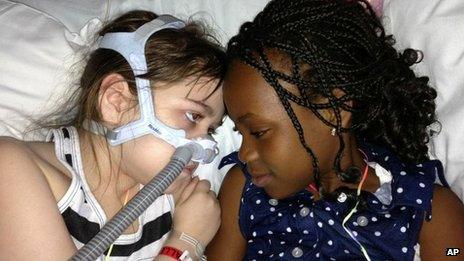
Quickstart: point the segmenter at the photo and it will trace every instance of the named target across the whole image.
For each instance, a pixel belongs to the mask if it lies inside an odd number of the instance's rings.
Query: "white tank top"
[[[87,183],[84,175],[77,130],[73,127],[64,127],[59,129],[51,130],[47,137],[47,141],[54,141],[55,145],[55,152],[57,157],[64,166],[69,170],[72,175],[72,181],[70,186],[64,195],[57,204],[70,234],[78,250],[93,237],[108,220],[102,208],[93,195]],[[122,235],[115,241],[110,256],[110,260],[153,260],[160,250],[170,231],[172,223],[172,216],[174,208],[174,201],[172,195],[161,195],[139,218],[139,228],[135,233]],[[98,260],[104,260],[107,254],[108,249]]]

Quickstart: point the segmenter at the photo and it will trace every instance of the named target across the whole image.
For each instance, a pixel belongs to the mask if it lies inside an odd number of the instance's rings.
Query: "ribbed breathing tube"
[[[177,177],[181,173],[183,169],[190,161],[197,148],[195,144],[191,143],[177,148],[167,166],[137,193],[110,221],[105,224],[96,236],[95,236],[74,255],[69,259],[74,261],[81,260],[95,260],[102,255],[117,238],[158,198]]]

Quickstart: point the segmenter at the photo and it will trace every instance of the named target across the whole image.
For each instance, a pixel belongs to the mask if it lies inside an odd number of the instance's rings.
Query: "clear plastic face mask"
[[[139,119],[117,128],[113,130],[106,130],[106,136],[111,146],[115,146],[144,135],[151,134],[165,141],[176,148],[187,144],[194,145],[196,152],[191,160],[197,162],[204,164],[210,163],[218,153],[217,144],[212,136],[208,135],[204,135],[191,140],[186,138],[186,134],[184,130],[172,128],[166,125],[157,118],[155,114],[151,86],[149,80],[138,77],[148,72],[145,54],[145,45],[148,38],[156,32],[167,28],[178,29],[185,27],[185,23],[170,15],[162,15],[157,18],[143,25],[134,32],[126,32],[108,33],[103,36],[100,43],[99,48],[111,49],[118,52],[126,59],[134,73],[135,77],[141,116]],[[98,124],[93,122],[93,125]]]

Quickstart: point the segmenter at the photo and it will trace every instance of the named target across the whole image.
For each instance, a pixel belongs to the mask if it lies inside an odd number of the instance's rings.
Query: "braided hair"
[[[428,159],[426,144],[429,140],[428,126],[436,122],[435,112],[436,91],[428,85],[428,77],[417,77],[409,67],[421,60],[421,52],[407,48],[401,55],[392,46],[394,42],[392,36],[386,35],[383,26],[366,0],[273,0],[253,20],[242,25],[238,34],[230,40],[227,50],[229,61],[238,59],[259,71],[265,80],[274,88],[298,135],[301,143],[312,159],[316,185],[320,187],[320,176],[317,157],[305,141],[303,129],[291,106],[291,102],[309,109],[325,124],[336,130],[340,144],[333,167],[339,178],[345,183],[357,183],[361,175],[359,169],[352,167],[342,171],[340,164],[345,145],[342,134],[349,132],[374,144],[386,147],[395,152],[402,161],[410,163],[418,163]],[[267,51],[274,50],[290,58],[291,63],[287,72],[281,71],[272,66]],[[342,127],[341,111],[352,112],[351,126]],[[299,94],[295,94],[282,87],[281,80],[297,86]],[[335,122],[331,122],[323,117],[320,110],[332,110],[335,116]],[[334,89],[341,90],[342,95],[334,95]],[[317,97],[325,98],[323,103]]]

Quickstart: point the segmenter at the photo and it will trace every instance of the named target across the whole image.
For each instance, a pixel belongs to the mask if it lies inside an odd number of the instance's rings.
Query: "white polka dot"
[[[252,237],[256,237],[257,235],[256,231],[253,231],[252,235],[254,236]]]
[[[285,241],[281,241],[280,244],[283,245],[287,243]]]
[[[309,216],[310,214],[310,218],[311,216],[313,219],[314,215],[313,212],[310,212]]]
[[[422,200],[420,199],[416,199],[416,203],[421,204],[422,204]]]
[[[317,225],[322,228],[323,224],[320,222],[318,222]]]
[[[390,160],[389,159],[389,156],[387,156],[383,159],[386,161]]]
[[[329,245],[333,245],[333,241],[331,240],[330,240],[326,243]]]
[[[331,261],[335,261],[336,259],[331,257],[330,259]]]
[[[403,176],[407,174],[405,171],[401,171],[400,174],[401,175]]]
[[[301,244],[303,240],[301,239],[297,242],[300,244]]]
[[[258,199],[257,201],[256,199],[256,204],[260,204],[261,202],[262,201]]]
[[[292,232],[292,229],[289,227],[287,227],[286,230],[288,232]]]
[[[247,243],[251,243],[255,242],[251,239],[247,241],[249,242]]]
[[[356,231],[352,231],[353,235],[356,237],[358,234]]]
[[[405,206],[404,206],[399,209],[403,211],[407,208]]]
[[[274,212],[275,210],[274,206],[273,208],[272,206],[270,209],[271,212]]]
[[[376,217],[372,217],[371,219],[373,222],[377,221],[377,218]]]
[[[254,220],[254,215],[251,215],[250,218],[250,220]]]
[[[415,166],[419,167],[422,167],[422,164],[418,164]]]
[[[350,252],[349,251],[345,249],[344,252],[344,253],[349,254]]]
[[[282,217],[282,213],[279,212],[278,215],[280,217]]]
[[[278,256],[283,257],[284,255],[284,253],[282,252],[278,254],[280,255]]]
[[[411,217],[414,219],[415,219],[415,214]]]
[[[425,187],[425,184],[421,182],[420,184],[419,182],[419,186],[423,188]]]
[[[419,174],[424,175],[425,173],[421,171],[419,171]]]
[[[316,256],[318,259],[320,255],[320,253],[317,253]]]
[[[269,233],[270,235],[274,233],[272,231],[268,231],[268,235]]]
[[[402,250],[403,253],[407,253],[408,249],[405,247],[403,247]]]
[[[325,209],[326,211],[330,211],[331,210],[330,207],[326,207]]]
[[[317,244],[318,243],[313,244],[312,248],[313,247],[314,248],[316,248]]]
[[[405,228],[404,226],[400,228],[400,231],[403,233],[407,232],[406,231],[406,226]]]
[[[303,234],[309,234],[309,233],[306,229],[305,231],[304,229]]]
[[[403,191],[403,189],[404,188],[401,187],[397,188],[397,192],[400,193],[404,192]]]
[[[381,232],[377,231],[375,231],[374,235],[375,233],[375,236],[381,236]]]
[[[353,222],[354,227],[355,226],[358,226],[358,223],[357,222]]]
[[[378,201],[377,200],[373,200],[372,203],[377,204],[378,204]]]
[[[330,225],[334,225],[334,221],[331,219],[330,218],[328,222]]]
[[[385,215],[386,218],[390,218],[392,216],[388,213],[386,214]]]
[[[258,254],[263,254],[263,252],[264,251],[260,250],[259,249]]]

